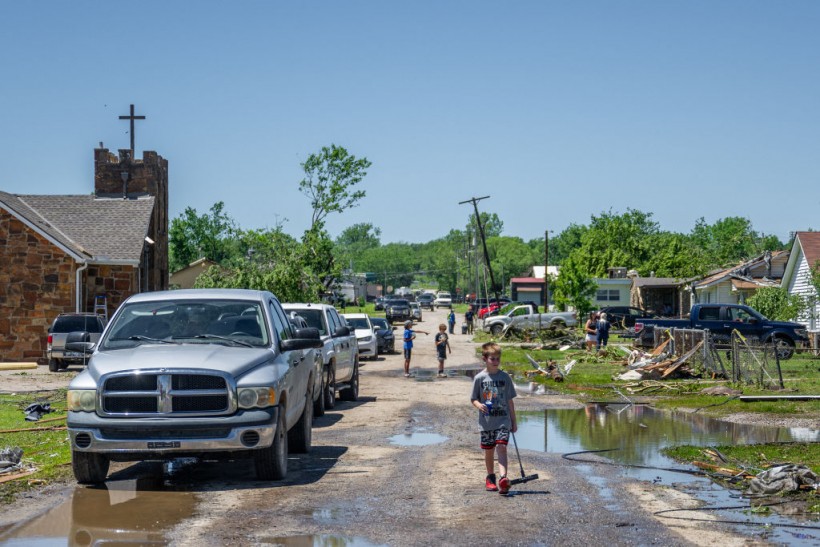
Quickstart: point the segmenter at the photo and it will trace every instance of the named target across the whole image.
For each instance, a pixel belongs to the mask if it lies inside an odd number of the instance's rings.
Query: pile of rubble
[[[673,375],[680,376],[698,376],[699,374],[693,367],[687,366],[690,359],[702,348],[703,342],[699,342],[683,354],[679,356],[672,353],[670,344],[671,338],[656,347],[652,352],[646,353],[640,350],[636,349],[629,354],[626,364],[629,370],[615,377],[620,380],[638,380],[646,378],[664,379]]]

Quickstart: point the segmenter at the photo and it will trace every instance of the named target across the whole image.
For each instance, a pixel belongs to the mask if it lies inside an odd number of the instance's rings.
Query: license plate
[[[68,352],[64,352],[64,357],[67,358],[83,358],[84,354],[80,352],[66,351]]]
[[[178,441],[160,441],[156,442],[147,442],[147,449],[157,449],[176,448],[180,448],[182,444]]]

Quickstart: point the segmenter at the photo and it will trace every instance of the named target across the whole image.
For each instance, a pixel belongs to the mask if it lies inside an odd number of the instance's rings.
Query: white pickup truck
[[[497,336],[501,334],[505,328],[522,330],[527,329],[542,329],[578,326],[577,316],[575,312],[563,312],[537,313],[532,305],[524,304],[513,308],[504,314],[493,316],[484,320],[483,330]]]

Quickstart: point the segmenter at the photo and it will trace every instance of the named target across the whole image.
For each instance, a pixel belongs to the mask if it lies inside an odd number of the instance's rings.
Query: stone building
[[[94,150],[95,175],[94,192],[87,195],[23,195],[0,192],[0,361],[44,361],[48,328],[57,314],[65,312],[93,312],[98,303],[109,317],[124,299],[135,293],[168,288],[168,162],[155,152],[145,151],[141,160],[134,160],[131,150],[120,150],[118,157],[102,147]]]

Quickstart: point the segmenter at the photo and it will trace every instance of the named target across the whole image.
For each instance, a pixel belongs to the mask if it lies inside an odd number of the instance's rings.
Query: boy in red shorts
[[[482,355],[486,368],[475,376],[470,403],[480,411],[479,420],[481,431],[481,447],[484,451],[487,474],[485,485],[487,491],[497,491],[501,494],[507,494],[510,486],[507,476],[507,446],[510,434],[517,431],[517,427],[514,403],[516,392],[511,377],[499,368],[501,361],[501,350],[498,344],[491,342],[482,345]],[[495,453],[497,453],[500,478],[497,483],[494,468]]]

